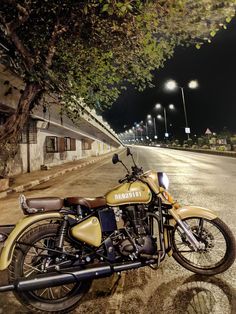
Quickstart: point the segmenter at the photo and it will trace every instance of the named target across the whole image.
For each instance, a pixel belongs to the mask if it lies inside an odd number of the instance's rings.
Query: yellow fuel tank
[[[132,204],[143,203],[147,204],[151,201],[152,195],[151,191],[148,186],[148,185],[139,181],[139,182],[135,181],[137,182],[125,183],[120,185],[111,190],[105,195],[107,204],[110,206],[116,206],[128,204]]]

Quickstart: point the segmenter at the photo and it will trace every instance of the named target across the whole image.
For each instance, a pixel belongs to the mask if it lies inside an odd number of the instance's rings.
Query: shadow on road
[[[217,277],[208,277],[196,275],[180,277],[175,278],[171,281],[161,283],[153,289],[152,281],[155,280],[153,275],[145,275],[143,270],[144,281],[137,283],[141,280],[137,278],[131,283],[126,283],[131,280],[127,277],[121,311],[121,313],[147,313],[151,314],[162,313],[168,314],[172,313],[179,314],[236,314],[236,291],[225,281]],[[156,281],[159,279],[156,275]]]
[[[236,291],[225,281],[217,277],[208,277],[196,275],[177,277],[170,281],[160,283],[156,272],[139,269],[141,270],[131,272],[126,275],[125,284],[122,293],[122,301],[118,310],[119,313],[127,314],[136,313],[146,313],[150,314],[163,313],[168,314],[172,313],[179,314],[236,314]],[[119,294],[116,289],[119,284],[117,275],[109,278],[101,279],[94,281],[93,286],[80,305],[74,312],[79,314],[86,313],[96,314],[105,313],[111,313],[111,300],[116,298]],[[20,313],[31,313],[17,302],[13,294],[9,293],[0,294],[0,313],[9,313],[13,314]]]

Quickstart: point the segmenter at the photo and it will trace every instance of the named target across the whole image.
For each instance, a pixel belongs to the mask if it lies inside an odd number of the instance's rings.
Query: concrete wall
[[[76,151],[67,151],[60,153],[58,152],[54,153],[50,153],[46,152],[46,136],[54,136],[58,137],[57,133],[46,130],[38,129],[37,134],[37,144],[29,144],[30,156],[30,171],[40,170],[42,164],[43,165],[52,166],[61,164],[65,162],[68,162],[82,158],[81,145],[81,141],[76,138]],[[20,144],[20,150],[22,158],[22,167],[21,172],[27,172],[27,144]],[[19,172],[19,167],[13,172]]]
[[[52,166],[59,165],[66,162],[69,162],[83,158],[93,156],[98,156],[116,149],[108,144],[98,140],[93,141],[91,144],[91,149],[82,150],[82,139],[75,139],[76,145],[76,151],[65,151],[61,153],[57,152],[51,153],[46,152],[46,136],[54,136],[58,137],[58,133],[49,130],[37,129],[37,144],[29,144],[30,156],[30,171],[40,170],[41,165]],[[16,162],[11,165],[12,170],[11,173],[12,174],[26,173],[28,168],[28,161],[27,144],[20,144],[20,153],[18,158]]]

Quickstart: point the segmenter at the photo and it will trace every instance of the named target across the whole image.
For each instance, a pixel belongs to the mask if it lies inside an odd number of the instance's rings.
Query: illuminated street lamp
[[[163,106],[159,103],[158,102],[155,106],[155,110],[156,108],[157,110],[161,108]]]
[[[188,87],[191,89],[195,89],[198,88],[198,81],[196,80],[192,80],[188,83]]]
[[[169,137],[168,129],[167,126],[167,122],[166,107],[165,107],[160,104],[158,104],[154,107],[158,110],[162,109],[163,108],[164,115],[165,129],[165,136],[166,138]],[[173,110],[175,109],[175,106],[173,104],[169,104],[168,107],[168,109]],[[158,119],[162,119],[162,117],[159,113],[157,116]]]
[[[165,84],[165,88],[168,90],[173,91],[177,89],[178,88],[182,89],[181,90],[182,99],[184,111],[185,119],[185,133],[187,134],[187,138],[189,139],[190,129],[188,123],[186,107],[185,97],[184,92],[184,88],[176,83],[176,81],[172,80],[168,80]],[[199,86],[197,80],[191,80],[190,82],[189,80],[188,87],[191,89],[195,89]]]
[[[178,87],[176,81],[172,80],[168,80],[165,85],[166,89],[169,90],[174,90]]]
[[[154,139],[157,139],[158,138],[157,134],[156,121],[155,117],[151,117],[153,116],[150,114],[148,114],[147,116],[147,120],[148,119],[146,124],[147,132],[148,134],[148,125],[152,126],[153,124],[154,134]],[[156,104],[155,107],[155,109],[157,109],[160,107],[156,106],[161,104]]]

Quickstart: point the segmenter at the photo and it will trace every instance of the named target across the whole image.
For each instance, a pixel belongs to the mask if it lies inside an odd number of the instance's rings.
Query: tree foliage
[[[220,28],[226,28],[228,23],[235,14],[236,0],[155,0],[151,1],[131,0],[34,0],[1,0],[0,15],[0,59],[25,80],[25,89],[19,102],[17,111],[8,120],[4,129],[0,130],[0,138],[8,139],[16,135],[22,128],[30,111],[38,102],[43,92],[53,92],[63,96],[65,109],[71,96],[83,97],[88,105],[95,108],[103,109],[109,107],[119,95],[127,83],[132,84],[140,90],[152,85],[152,71],[164,66],[165,60],[173,55],[174,49],[177,45],[195,44],[198,49],[202,44],[211,40]]]

